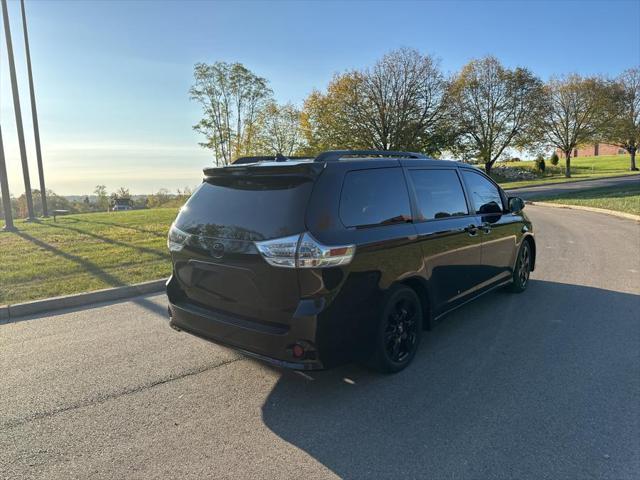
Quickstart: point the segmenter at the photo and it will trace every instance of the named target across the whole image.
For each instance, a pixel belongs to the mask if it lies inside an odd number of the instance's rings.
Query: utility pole
[[[35,97],[34,86],[27,27],[25,5],[24,0],[21,0],[21,9],[25,46],[30,94],[33,127],[39,178],[43,216],[48,218],[48,213],[42,156],[40,139],[38,118]]]
[[[28,213],[28,221],[35,220],[32,197],[25,143],[19,96],[18,89],[14,57],[10,29],[7,0],[1,0],[2,6],[3,19],[9,64],[10,75],[12,87],[14,109],[16,121],[23,174]]]
[[[11,201],[9,192],[7,175],[4,152],[1,129],[0,130],[0,190],[3,206],[5,225],[3,229],[5,231],[11,231],[15,230],[13,221]]]

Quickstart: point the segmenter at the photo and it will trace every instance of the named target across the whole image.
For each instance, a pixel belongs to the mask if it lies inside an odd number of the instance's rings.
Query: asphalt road
[[[536,225],[539,259],[528,290],[520,295],[496,292],[451,314],[427,335],[412,367],[395,376],[379,376],[353,365],[306,376],[271,368],[226,349],[171,330],[164,321],[164,297],[157,295],[0,326],[0,479],[183,478],[306,478],[555,479],[640,479],[640,224],[591,212],[526,207]]]
[[[542,185],[512,189],[506,192],[510,195],[518,196],[526,200],[544,197],[559,195],[587,189],[604,187],[625,186],[637,185],[640,181],[640,175],[629,175],[624,177],[603,178],[599,179]]]

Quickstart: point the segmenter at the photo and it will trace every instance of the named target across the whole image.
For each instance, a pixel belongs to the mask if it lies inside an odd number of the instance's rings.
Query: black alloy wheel
[[[519,293],[523,292],[527,287],[531,271],[532,258],[531,251],[531,247],[529,241],[524,241],[520,249],[513,274],[513,281],[510,287],[511,292]]]
[[[368,364],[376,370],[385,373],[394,373],[406,368],[414,358],[420,342],[422,331],[422,317],[423,313],[420,300],[414,290],[405,286],[397,286],[390,290],[378,321],[377,330],[374,340],[374,351]]]

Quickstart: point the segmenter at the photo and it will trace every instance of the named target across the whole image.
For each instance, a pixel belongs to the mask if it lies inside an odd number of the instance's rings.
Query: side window
[[[423,219],[428,220],[469,214],[462,186],[455,170],[410,170],[409,172],[416,194],[419,209]]]
[[[461,170],[470,194],[472,203],[476,213],[484,214],[493,213],[501,213],[503,210],[502,198],[498,189],[494,184],[480,174],[467,170]]]
[[[401,168],[379,168],[381,169],[360,170],[348,172],[345,176],[340,203],[340,218],[346,227],[383,225],[411,221],[411,209],[405,180]]]

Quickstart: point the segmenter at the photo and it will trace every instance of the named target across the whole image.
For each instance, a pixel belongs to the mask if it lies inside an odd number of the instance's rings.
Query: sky
[[[308,2],[242,1],[25,0],[45,173],[47,188],[63,195],[91,193],[97,184],[105,184],[110,192],[123,185],[135,193],[152,193],[161,188],[175,189],[200,184],[203,167],[212,164],[212,155],[197,144],[202,138],[191,128],[200,118],[200,108],[188,98],[195,62],[236,61],[269,80],[277,101],[301,104],[312,89],[323,89],[335,73],[371,65],[386,52],[401,47],[411,47],[439,58],[444,73],[455,73],[469,60],[492,53],[509,67],[525,66],[545,80],[551,76],[572,73],[614,75],[640,63],[640,1],[536,1]],[[3,30],[0,42],[0,118],[11,194],[18,196],[24,191],[6,49]],[[9,0],[8,4],[32,187],[38,189],[38,180],[19,1]]]

